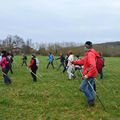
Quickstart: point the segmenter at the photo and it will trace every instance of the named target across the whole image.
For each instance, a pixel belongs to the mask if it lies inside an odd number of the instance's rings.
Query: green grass
[[[21,67],[21,58],[19,57],[15,57],[14,71],[13,75],[9,73],[9,75],[12,80],[12,84],[8,86],[7,86],[3,83],[3,79],[1,76],[0,87],[0,120],[119,120],[120,118],[120,58],[106,58],[106,63],[104,71],[105,71],[105,76],[104,80],[99,80],[99,77],[96,82],[97,86],[97,93],[102,101],[106,108],[107,112],[104,111],[101,105],[97,99],[95,107],[91,108],[88,107],[85,96],[79,90],[79,86],[81,81],[81,77],[77,77],[77,79],[73,80],[68,80],[67,73],[63,74],[62,73],[62,69],[58,71],[55,69],[54,71],[51,67],[47,70],[46,71],[47,58],[41,56],[39,57],[41,61],[39,66],[38,73],[42,75],[42,77],[35,83],[33,82],[30,74],[26,67]],[[58,60],[56,63],[55,61],[55,68],[59,64]],[[81,76],[79,75],[81,74],[77,73],[78,75],[76,76]],[[31,59],[29,58],[28,62]]]

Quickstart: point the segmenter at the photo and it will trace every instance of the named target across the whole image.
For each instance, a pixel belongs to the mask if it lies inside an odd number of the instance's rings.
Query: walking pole
[[[89,81],[88,82],[88,83],[92,89],[98,99],[102,106],[104,110],[105,111],[106,111],[105,107],[99,97],[96,93],[92,85],[91,85]]]
[[[43,77],[41,74],[37,73],[40,77]]]
[[[27,67],[27,68],[29,71],[30,72],[34,75],[39,79],[42,80],[34,73]]]
[[[8,77],[9,78],[6,73],[5,74],[2,70],[2,74]]]
[[[6,76],[9,80],[9,83],[11,83],[11,79],[7,76],[7,74],[2,71],[2,74]]]
[[[95,94],[102,106],[104,110],[105,111],[106,111],[105,107],[99,97],[96,93],[93,87],[88,80],[88,83]],[[83,76],[82,72],[80,70],[81,75]]]

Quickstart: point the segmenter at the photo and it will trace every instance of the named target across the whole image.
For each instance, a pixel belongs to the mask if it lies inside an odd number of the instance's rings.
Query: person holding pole
[[[36,55],[34,54],[32,54],[32,59],[31,57],[30,65],[28,66],[31,70],[31,74],[34,82],[38,81],[37,80],[37,79],[36,75],[37,77],[36,72],[38,68],[38,67],[36,63]]]
[[[65,59],[65,58],[63,54],[64,53],[60,53],[60,56],[57,58],[55,59],[58,60],[59,59],[60,60],[60,64],[58,68],[57,69],[58,71],[61,67],[62,65],[65,70],[65,63],[64,65]]]
[[[8,72],[8,68],[7,67],[9,63],[8,64],[7,57],[7,52],[6,51],[2,51],[2,60],[0,61],[0,65],[2,68],[2,72],[4,80],[4,83],[7,85],[11,84],[11,80],[8,76],[7,74]]]
[[[68,58],[69,57],[68,52],[65,57],[64,64],[65,67],[64,68],[63,73],[67,70]]]
[[[9,73],[10,70],[11,74],[13,74],[12,66],[12,62],[13,60],[11,55],[9,54],[11,53],[7,53],[7,58],[6,58],[8,62],[7,68]]]
[[[84,93],[87,98],[88,104],[90,106],[94,106],[95,102],[95,96],[94,92],[92,88],[94,88],[94,79],[97,77],[98,73],[96,66],[96,57],[100,55],[94,50],[92,46],[92,42],[91,41],[87,41],[85,44],[85,48],[86,54],[85,52],[85,57],[80,60],[72,61],[72,64],[77,65],[83,65],[82,81],[81,85],[80,86],[80,90]]]

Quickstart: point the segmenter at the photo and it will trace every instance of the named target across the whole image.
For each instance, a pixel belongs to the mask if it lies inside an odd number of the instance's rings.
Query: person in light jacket
[[[74,65],[70,62],[74,61],[74,56],[72,52],[70,50],[68,54],[69,54],[68,60],[67,67],[68,78],[70,79],[75,78],[75,76],[73,72],[74,70]]]

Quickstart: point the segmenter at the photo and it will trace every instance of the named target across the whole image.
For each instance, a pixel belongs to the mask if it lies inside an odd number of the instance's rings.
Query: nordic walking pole
[[[6,76],[10,79],[7,74],[2,71],[2,74]]]
[[[39,79],[42,80],[34,73],[27,67],[27,68],[29,71],[30,72],[34,75]]]
[[[37,73],[40,77],[43,77],[41,74]]]
[[[6,73],[2,72],[3,75],[7,76]]]
[[[99,97],[96,93],[93,87],[88,80],[88,83],[95,94],[102,106],[104,110],[105,111],[106,111],[105,107]],[[80,70],[81,75],[83,76],[82,72]]]
[[[9,78],[6,73],[1,70],[2,74],[8,77]]]
[[[106,111],[105,107],[99,97],[96,93],[93,87],[88,80],[88,83],[97,97],[102,106],[104,110],[105,111]]]
[[[11,83],[11,79],[7,76],[7,74],[2,71],[2,74],[6,76],[9,80],[9,85]]]

